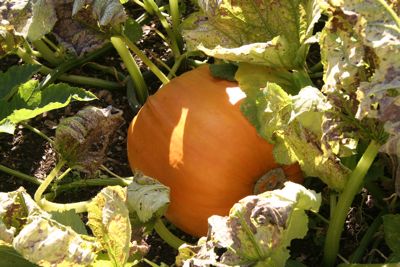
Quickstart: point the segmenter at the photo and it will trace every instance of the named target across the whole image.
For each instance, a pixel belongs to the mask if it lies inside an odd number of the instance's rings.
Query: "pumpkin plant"
[[[182,230],[195,236],[201,236],[207,234],[207,219],[212,215],[227,215],[232,205],[242,198],[253,193],[253,187],[257,180],[270,170],[279,168],[272,154],[273,146],[258,135],[256,130],[242,114],[240,108],[241,101],[245,96],[236,83],[212,77],[208,66],[202,66],[173,79],[148,99],[130,125],[128,133],[128,158],[132,169],[141,171],[147,175],[155,178],[171,188],[171,202],[166,215],[169,220]],[[291,181],[302,182],[301,170],[294,164],[289,170]],[[266,184],[272,182],[267,180]]]

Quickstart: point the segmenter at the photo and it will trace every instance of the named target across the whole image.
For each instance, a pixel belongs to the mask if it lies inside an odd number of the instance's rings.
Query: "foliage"
[[[21,122],[35,117],[47,111],[65,107],[72,101],[90,101],[96,98],[94,94],[81,88],[73,87],[67,84],[62,83],[58,84],[50,84],[47,88],[42,88],[37,80],[30,79],[33,74],[39,70],[38,66],[29,65],[13,66],[6,72],[0,74],[1,91],[0,98],[0,132],[13,133],[17,124]]]
[[[227,217],[213,215],[209,219],[209,235],[200,239],[197,246],[181,246],[178,258],[178,265],[189,266],[270,266],[283,267],[290,255],[287,248],[292,239],[304,237],[308,230],[308,218],[305,211],[310,210],[317,213],[321,202],[321,196],[295,183],[287,182],[283,189],[265,192],[259,195],[245,197],[232,207]],[[221,255],[217,254],[218,249],[224,251]]]

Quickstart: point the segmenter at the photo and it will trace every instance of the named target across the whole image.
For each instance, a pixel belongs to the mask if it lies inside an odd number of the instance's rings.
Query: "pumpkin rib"
[[[155,178],[171,188],[171,203],[165,216],[179,228],[192,235],[198,237],[207,234],[207,218],[212,215],[227,215],[232,205],[245,196],[251,194],[256,180],[269,170],[278,166],[272,155],[273,146],[260,137],[255,129],[240,111],[240,101],[234,105],[230,101],[226,90],[239,90],[236,83],[218,79],[211,76],[207,67],[200,67],[173,79],[150,97],[132,121],[128,131],[127,144],[129,162],[132,169],[141,171],[145,174]]]

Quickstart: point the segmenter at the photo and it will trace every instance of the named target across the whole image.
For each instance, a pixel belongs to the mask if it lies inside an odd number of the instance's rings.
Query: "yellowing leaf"
[[[105,188],[99,193],[97,195],[88,206],[88,224],[96,238],[101,242],[103,246],[107,251],[109,257],[115,266],[124,266],[129,257],[131,234],[131,226],[129,218],[129,212],[126,206],[126,189],[119,186],[110,186]]]

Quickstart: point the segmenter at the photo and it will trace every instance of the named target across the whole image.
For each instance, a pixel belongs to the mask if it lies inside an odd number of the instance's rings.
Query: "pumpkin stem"
[[[180,246],[186,243],[171,232],[169,230],[165,225],[160,217],[159,219],[157,219],[155,223],[154,228],[158,235],[169,245],[175,249],[178,250]]]

